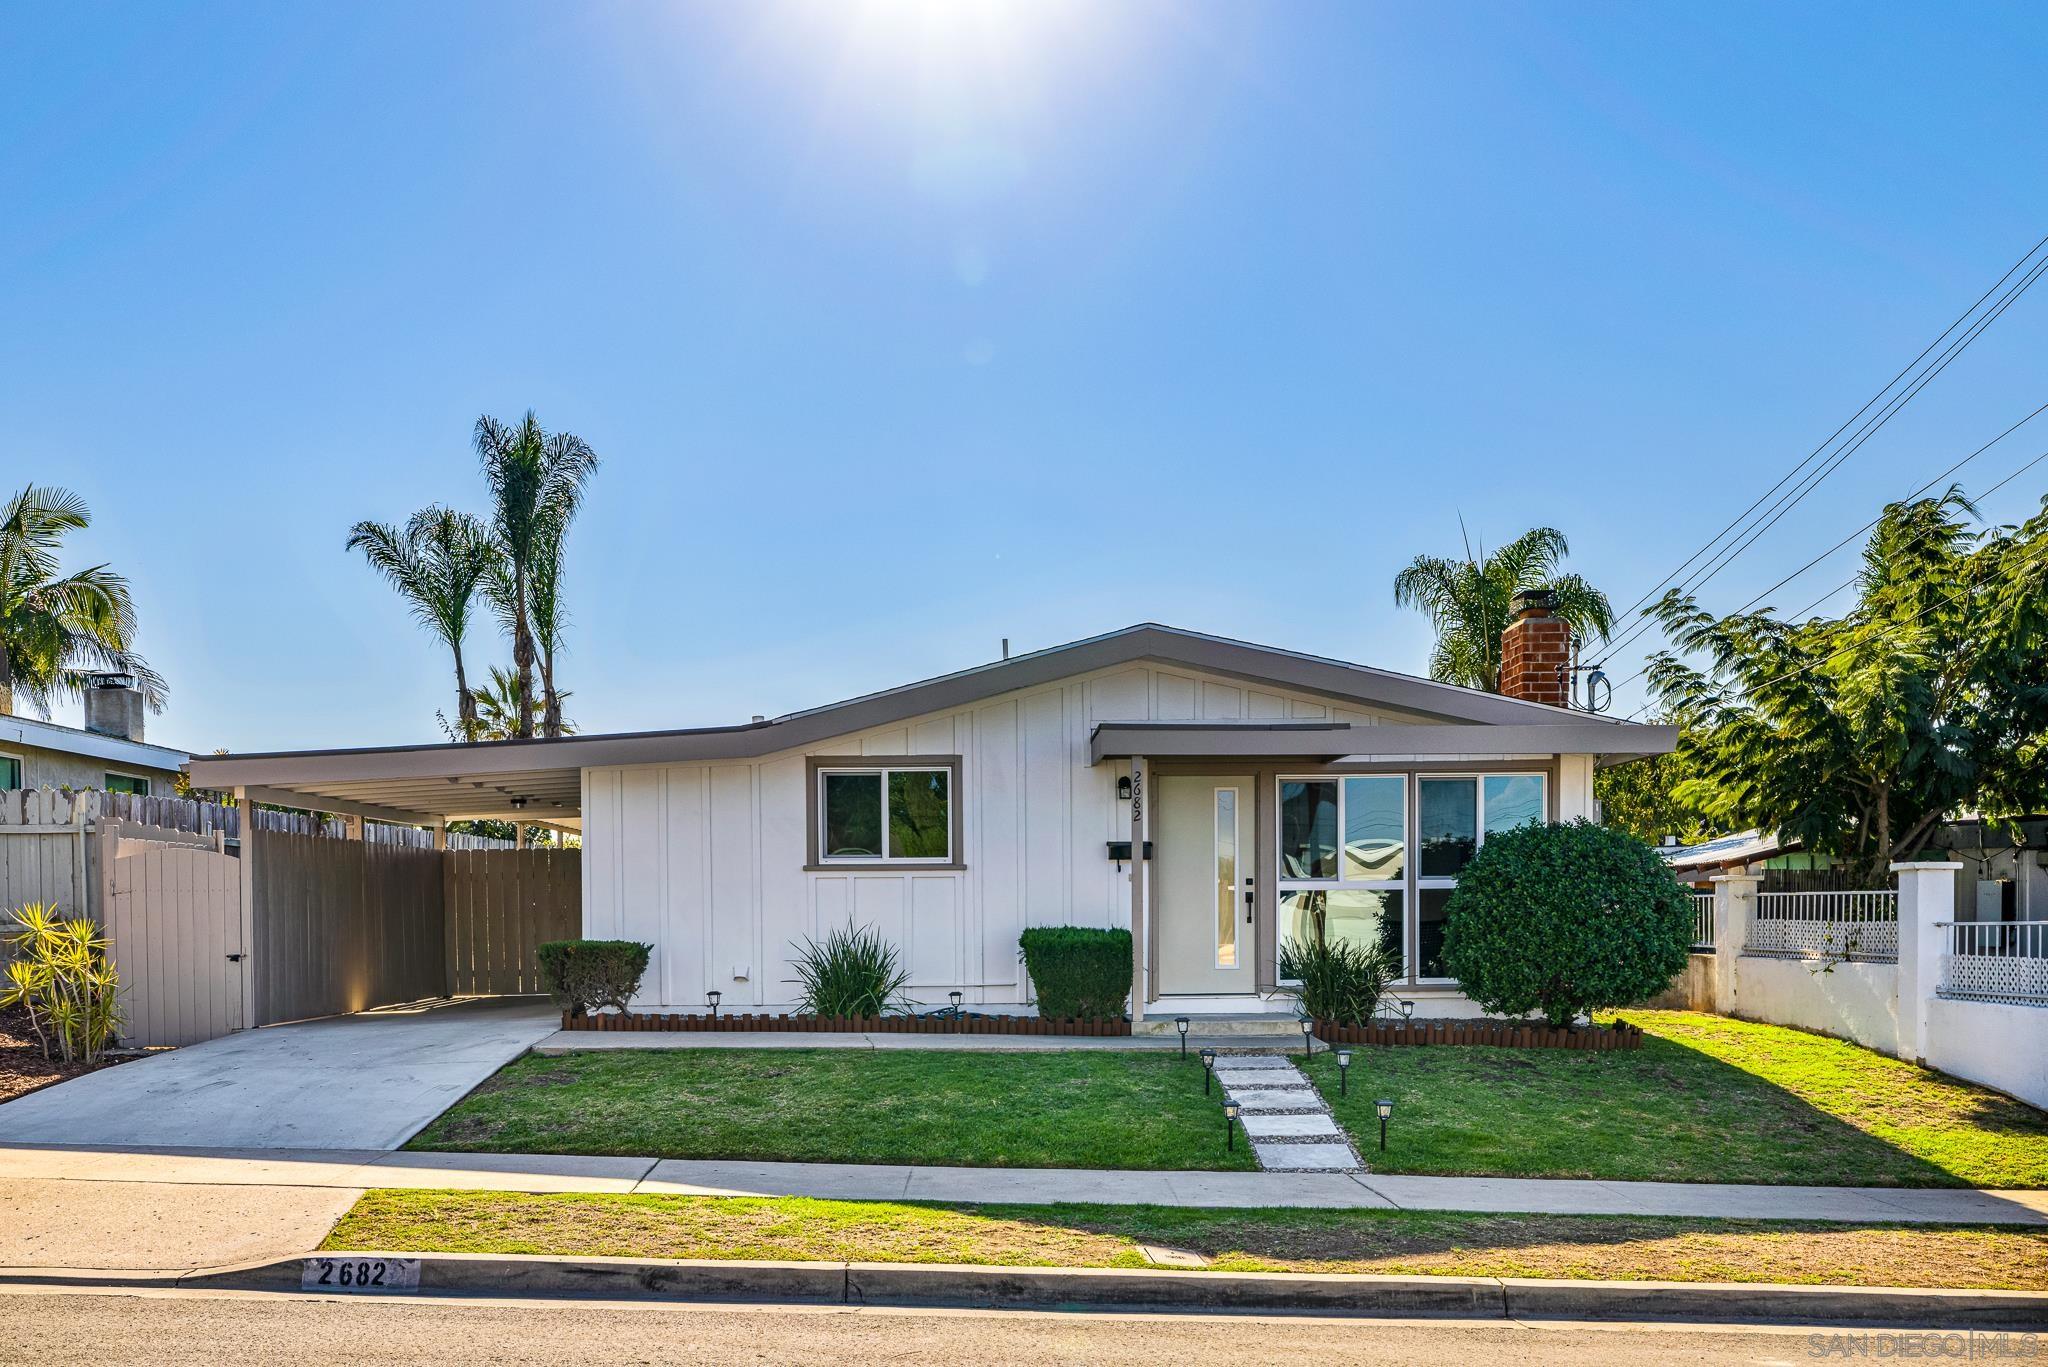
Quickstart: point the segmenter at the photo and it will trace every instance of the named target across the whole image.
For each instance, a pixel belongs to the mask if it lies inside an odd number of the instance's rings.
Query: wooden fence
[[[581,923],[580,849],[540,849],[447,851],[443,857],[446,938],[449,990],[456,995],[537,993],[545,990],[538,975],[534,949],[542,942],[579,936]]]
[[[257,1026],[445,995],[449,985],[443,946],[443,896],[439,852],[258,830],[243,842],[242,857],[251,861],[254,1022]]]

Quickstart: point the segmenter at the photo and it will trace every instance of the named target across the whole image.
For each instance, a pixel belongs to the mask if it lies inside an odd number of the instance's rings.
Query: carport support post
[[[257,1023],[254,983],[256,959],[254,951],[254,912],[255,900],[254,857],[257,804],[249,797],[246,789],[239,787],[233,791],[238,810],[238,873],[240,885],[240,950],[243,956],[239,963],[241,1008],[239,1029],[253,1028]]]
[[[446,817],[437,819],[432,828],[433,848],[439,851],[445,851],[447,847],[447,840]]]

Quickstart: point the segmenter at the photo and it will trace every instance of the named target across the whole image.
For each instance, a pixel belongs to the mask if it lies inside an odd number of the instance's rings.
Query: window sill
[[[803,866],[803,871],[811,873],[879,872],[896,874],[926,872],[963,872],[968,867],[963,863],[938,863],[911,861],[845,860],[836,862],[810,863]]]

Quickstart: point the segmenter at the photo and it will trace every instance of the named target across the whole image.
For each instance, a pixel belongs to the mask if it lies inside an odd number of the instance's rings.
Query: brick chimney
[[[85,730],[98,734],[138,742],[143,741],[146,710],[144,695],[137,689],[134,676],[122,673],[101,673],[90,676],[84,694]]]
[[[1515,619],[1503,632],[1499,691],[1506,697],[1564,707],[1569,704],[1569,674],[1571,635],[1568,623],[1553,615],[1555,596],[1548,588],[1518,592],[1515,601]]]

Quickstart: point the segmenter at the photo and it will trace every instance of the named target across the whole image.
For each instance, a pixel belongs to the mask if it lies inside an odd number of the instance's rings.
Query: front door
[[[1255,992],[1253,880],[1255,833],[1253,777],[1246,775],[1195,776],[1169,775],[1155,781],[1154,844],[1159,887],[1156,925],[1160,995],[1249,994]]]

